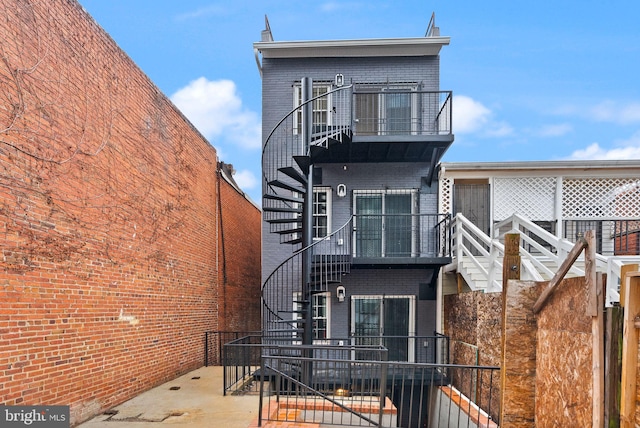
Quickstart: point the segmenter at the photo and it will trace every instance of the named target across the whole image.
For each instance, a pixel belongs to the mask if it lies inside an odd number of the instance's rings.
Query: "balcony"
[[[352,243],[353,265],[444,265],[450,263],[451,258],[447,251],[450,230],[446,227],[448,216],[441,214],[359,214],[354,217],[354,223]]]
[[[344,144],[344,140],[323,140],[322,148],[327,150],[316,150],[312,152],[314,163],[352,162],[428,162],[434,167],[453,141],[452,122],[452,95],[450,91],[422,91],[408,85],[400,85],[355,85],[354,91],[343,91],[331,93],[327,102],[321,103],[322,107],[314,110],[314,130],[321,130],[319,136],[327,136],[333,131],[343,132],[347,130],[351,137],[349,144]]]

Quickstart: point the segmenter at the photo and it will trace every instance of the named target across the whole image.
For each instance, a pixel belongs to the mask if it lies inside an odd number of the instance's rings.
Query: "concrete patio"
[[[259,401],[259,395],[223,396],[223,367],[202,367],[178,378],[148,391],[114,408],[106,414],[102,414],[79,425],[80,428],[157,428],[163,425],[193,427],[203,427],[246,428],[257,420]]]

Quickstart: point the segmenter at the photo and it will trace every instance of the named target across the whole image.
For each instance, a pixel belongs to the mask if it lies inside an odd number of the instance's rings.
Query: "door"
[[[489,211],[490,201],[489,184],[485,182],[473,182],[455,181],[453,190],[454,196],[454,214],[460,213],[486,234],[490,236],[490,220]]]
[[[382,247],[383,243],[382,235],[383,221],[382,215],[383,209],[382,205],[383,199],[382,194],[355,194],[355,201],[356,227],[356,257],[381,257],[383,253]]]
[[[406,89],[400,89],[396,90],[390,89],[386,89],[382,95],[384,100],[383,105],[384,109],[381,113],[382,117],[380,135],[407,135],[411,134],[413,129],[412,122],[412,94]]]
[[[415,310],[415,296],[352,296],[352,313],[351,332],[355,339],[354,344],[360,346],[375,346],[384,345],[388,350],[388,360],[414,362]],[[355,359],[366,359],[364,352],[356,353]]]
[[[414,194],[409,191],[398,191],[387,193],[368,193],[355,191],[354,196],[355,200],[354,207],[354,212],[356,216],[355,245],[354,257],[411,257],[415,252],[415,219],[412,212]]]
[[[385,195],[385,215],[384,219],[385,223],[384,228],[385,256],[390,257],[410,257],[412,254],[412,234],[413,228],[412,203],[412,194],[389,194]]]

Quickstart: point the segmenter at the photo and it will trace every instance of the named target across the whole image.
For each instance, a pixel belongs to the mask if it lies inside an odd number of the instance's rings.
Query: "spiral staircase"
[[[263,337],[281,342],[300,341],[311,344],[310,325],[305,331],[305,324],[311,323],[311,303],[313,295],[328,291],[329,285],[339,283],[343,275],[349,273],[351,264],[351,219],[322,239],[313,241],[310,232],[313,216],[308,210],[312,210],[312,175],[314,156],[330,149],[335,145],[349,144],[352,134],[348,117],[333,116],[330,125],[305,124],[312,121],[310,111],[314,102],[331,102],[333,112],[348,112],[352,86],[342,86],[314,98],[310,97],[280,120],[264,142],[262,158],[263,174],[263,219],[269,226],[269,232],[278,236],[280,244],[292,247],[292,254],[276,267],[267,278],[262,286],[263,318]]]

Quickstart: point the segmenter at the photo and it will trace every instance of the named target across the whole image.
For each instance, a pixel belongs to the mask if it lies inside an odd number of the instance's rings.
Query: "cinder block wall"
[[[225,205],[225,195],[218,195],[216,151],[74,0],[54,0],[43,2],[0,0],[0,235],[0,403],[8,405],[31,404],[70,405],[72,425],[82,421],[141,392],[202,365],[205,330],[223,330],[234,324],[233,317],[245,317],[251,305],[244,305],[245,312],[219,319],[220,201]],[[259,238],[247,234],[246,239],[256,239],[228,252],[227,266],[232,272],[235,260],[248,258],[259,266]],[[230,200],[238,222],[251,227],[259,224],[259,211],[247,201]],[[234,282],[245,284],[237,293],[259,285],[259,273],[245,272],[241,275],[230,274]],[[259,315],[259,300],[254,307]]]

